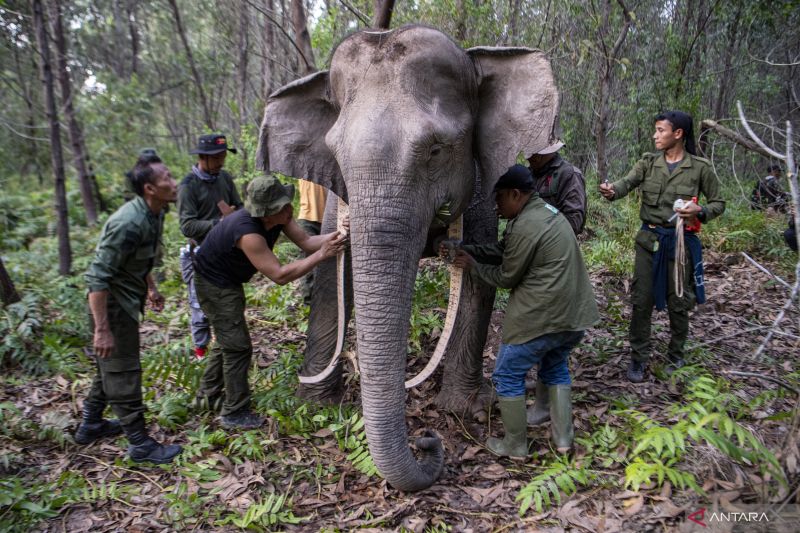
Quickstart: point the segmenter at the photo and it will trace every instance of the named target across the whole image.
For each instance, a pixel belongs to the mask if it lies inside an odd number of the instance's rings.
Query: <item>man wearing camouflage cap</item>
[[[202,247],[195,256],[195,286],[199,302],[215,333],[216,341],[209,353],[207,365],[198,394],[198,399],[207,401],[211,404],[224,397],[221,412],[222,426],[231,429],[249,429],[259,427],[264,419],[251,411],[250,404],[251,396],[248,383],[248,371],[251,363],[252,345],[245,317],[245,299],[243,286],[256,272],[260,272],[277,284],[283,285],[304,276],[323,260],[336,256],[346,244],[346,236],[337,232],[311,237],[294,221],[292,202],[294,187],[290,185],[283,186],[274,176],[255,178],[248,186],[245,207],[227,216],[207,234]],[[286,265],[282,265],[272,250],[281,232],[309,255]]]

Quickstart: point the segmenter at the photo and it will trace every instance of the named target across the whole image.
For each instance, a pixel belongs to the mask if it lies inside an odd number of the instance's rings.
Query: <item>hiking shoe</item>
[[[671,356],[669,356],[667,365],[665,370],[667,375],[671,375],[677,370],[685,366],[686,364],[684,357],[679,357],[675,358]]]
[[[627,373],[627,377],[630,382],[635,383],[641,383],[644,379],[644,374],[647,366],[645,362],[637,361],[632,359],[628,366]]]
[[[261,427],[264,422],[264,418],[254,413],[248,409],[243,409],[231,414],[221,416],[221,424],[223,428],[230,429],[255,429]]]
[[[131,444],[128,447],[128,455],[134,462],[139,463],[148,462],[158,464],[163,464],[170,463],[182,450],[182,446],[175,444],[161,444],[148,436],[142,443],[137,445]]]
[[[103,419],[98,422],[89,423],[85,421],[81,422],[74,435],[74,441],[78,444],[83,445],[87,445],[102,438],[120,435],[123,431],[119,420],[107,420]]]

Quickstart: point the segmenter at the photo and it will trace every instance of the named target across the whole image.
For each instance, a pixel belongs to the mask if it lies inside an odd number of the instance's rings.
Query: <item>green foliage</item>
[[[333,432],[341,450],[349,452],[347,458],[353,465],[355,469],[369,477],[380,475],[369,452],[363,417],[359,413],[355,412],[345,421],[332,423],[327,427]]]
[[[40,344],[40,332],[42,325],[42,318],[39,299],[36,294],[25,294],[20,302],[9,305],[3,309],[0,318],[0,355],[4,367],[15,363],[24,367],[28,371],[33,372],[42,371],[41,363],[28,357],[28,353],[36,353]]]
[[[0,528],[4,531],[16,531],[23,532],[28,531],[41,520],[57,516],[58,512],[52,500],[50,492],[51,488],[45,484],[33,487],[26,485],[24,480],[14,477],[9,478],[0,479]]]
[[[255,461],[265,461],[268,455],[270,450],[276,441],[266,437],[262,431],[258,430],[246,431],[236,438],[229,441],[225,451],[226,455],[233,457],[239,462],[243,459]]]
[[[561,505],[561,491],[567,496],[575,495],[579,486],[584,487],[589,485],[594,477],[586,468],[577,462],[573,462],[566,458],[559,458],[542,472],[534,477],[526,486],[521,489],[516,498],[520,505],[519,512],[520,516],[524,515],[531,506],[539,513],[555,503]]]
[[[248,528],[260,530],[281,524],[292,525],[301,523],[307,519],[296,517],[291,511],[291,502],[287,500],[287,495],[272,492],[265,495],[260,502],[250,505],[244,515],[233,513],[218,521],[217,525],[231,524],[243,529]]]

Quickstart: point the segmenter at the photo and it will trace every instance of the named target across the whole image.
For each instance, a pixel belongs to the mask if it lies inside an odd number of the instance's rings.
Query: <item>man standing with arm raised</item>
[[[668,308],[671,337],[668,349],[670,370],[684,366],[684,346],[689,332],[689,311],[694,305],[705,301],[702,272],[702,250],[698,236],[688,229],[711,220],[724,212],[725,203],[720,194],[720,186],[707,159],[696,157],[692,118],[682,111],[669,111],[655,117],[654,145],[659,152],[644,154],[625,178],[613,183],[602,183],[599,187],[600,193],[609,201],[621,199],[638,187],[642,193],[640,215],[642,225],[635,239],[635,262],[632,289],[632,312],[629,334],[631,357],[627,372],[628,379],[636,384],[643,381],[651,350],[651,318],[653,305],[660,310]],[[675,231],[676,214],[687,223],[687,231],[683,234],[690,264],[685,270],[683,295],[679,296],[673,274],[676,244]],[[684,207],[675,209],[675,202],[679,199],[686,203]],[[697,201],[701,193],[707,202],[701,206]]]

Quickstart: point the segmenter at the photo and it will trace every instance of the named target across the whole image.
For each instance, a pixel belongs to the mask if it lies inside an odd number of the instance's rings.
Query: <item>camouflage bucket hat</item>
[[[254,217],[270,216],[279,212],[286,205],[291,203],[294,195],[294,185],[283,185],[275,176],[262,176],[256,178],[249,183],[247,189],[247,197],[245,201],[245,209]]]

